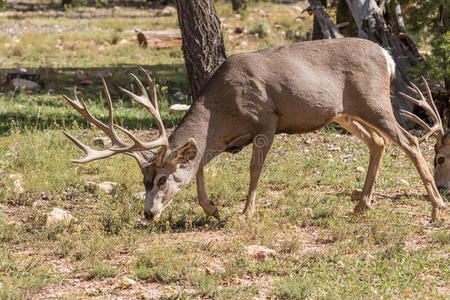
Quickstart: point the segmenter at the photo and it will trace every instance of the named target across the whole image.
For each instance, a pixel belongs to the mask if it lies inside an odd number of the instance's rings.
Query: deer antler
[[[434,123],[431,127],[416,115],[410,112],[404,110],[400,110],[401,115],[402,115],[424,128],[427,132],[424,136],[419,139],[419,143],[427,140],[430,136],[435,134],[438,140],[440,141],[444,133],[442,122],[439,115],[438,111],[433,101],[431,91],[427,82],[424,77],[422,77],[427,93],[427,97],[424,96],[417,86],[412,83],[409,89],[417,95],[421,99],[416,99],[410,96],[400,92],[401,95],[416,105],[424,109],[431,117]]]
[[[144,74],[151,90],[152,97],[150,99],[145,88],[139,79],[134,74],[130,74],[133,78],[141,91],[141,96],[137,95],[121,87],[119,88],[134,100],[146,108],[154,118],[159,131],[159,137],[155,140],[151,142],[143,142],[138,139],[129,131],[115,124],[115,126],[129,136],[129,138],[133,141],[133,145],[125,147],[121,147],[111,150],[119,152],[141,151],[159,147],[163,148],[162,149],[161,157],[164,157],[168,147],[168,140],[162,120],[159,113],[159,109],[157,103],[157,98],[155,82],[151,78],[147,72],[143,68],[139,68]]]
[[[120,89],[131,96],[136,101],[145,107],[154,117],[159,130],[160,135],[157,140],[149,143],[140,142],[131,132],[113,123],[113,110],[111,97],[105,81],[102,76],[102,81],[108,104],[109,117],[107,125],[95,118],[88,110],[84,101],[80,101],[75,93],[75,101],[63,95],[64,99],[81,114],[84,118],[104,132],[108,136],[112,143],[112,148],[101,150],[96,150],[84,144],[67,132],[63,132],[66,136],[82,150],[87,154],[83,159],[77,160],[72,160],[72,162],[79,163],[87,163],[96,160],[107,158],[116,154],[123,153],[131,156],[135,158],[141,167],[145,166],[146,160],[139,151],[147,150],[161,146],[164,152],[162,157],[164,157],[168,147],[168,140],[159,112],[157,104],[156,91],[155,83],[144,69],[139,68],[145,75],[151,89],[152,97],[152,101],[150,100],[146,91],[143,85],[135,75],[131,74],[140,88],[142,95],[138,96],[122,88]],[[134,144],[130,146],[126,142],[122,141],[115,131],[115,126],[128,135]]]

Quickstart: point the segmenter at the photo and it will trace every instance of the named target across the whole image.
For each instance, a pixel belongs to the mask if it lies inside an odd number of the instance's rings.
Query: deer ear
[[[196,143],[194,139],[191,138],[186,142],[187,143],[171,153],[169,157],[172,163],[176,164],[176,165],[190,162],[191,161],[196,158],[197,154],[197,147]]]

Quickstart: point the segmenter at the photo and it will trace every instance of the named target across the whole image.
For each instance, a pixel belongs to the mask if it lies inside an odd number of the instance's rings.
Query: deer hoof
[[[361,198],[362,200],[363,194],[361,190],[354,190],[351,195],[351,197],[352,201],[356,202],[360,202]]]
[[[247,217],[251,217],[253,216],[255,212],[255,208],[253,207],[249,207],[251,206],[247,207],[247,205],[241,214]]]
[[[367,211],[371,208],[370,205],[367,204],[363,202],[359,202],[355,207],[354,209],[354,213],[359,214]]]
[[[216,207],[215,210],[211,216],[212,216],[218,220],[219,222],[220,220],[220,216],[219,211]]]
[[[444,207],[433,207],[432,213],[431,220],[432,223],[437,222],[441,220],[444,214],[445,209],[445,205]]]

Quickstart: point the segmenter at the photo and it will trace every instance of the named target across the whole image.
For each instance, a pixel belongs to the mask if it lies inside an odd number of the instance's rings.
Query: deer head
[[[422,127],[426,130],[426,134],[419,139],[419,143],[427,140],[430,136],[435,135],[436,138],[434,164],[434,178],[437,188],[445,190],[448,194],[450,191],[450,132],[444,133],[442,122],[437,109],[433,101],[430,89],[426,80],[422,77],[427,93],[427,97],[424,96],[417,86],[411,84],[410,90],[415,93],[419,99],[413,98],[405,94],[401,93],[408,100],[425,110],[431,118],[434,124],[431,127],[416,115],[407,111],[401,110],[401,114]]]
[[[442,138],[441,140],[436,143],[435,147],[434,170],[434,176],[437,187],[441,189],[445,189],[447,194],[450,194],[450,132],[447,132]]]
[[[170,151],[169,144],[165,129],[159,113],[155,83],[145,70],[141,68],[150,88],[151,96],[150,98],[144,86],[136,76],[131,74],[140,89],[141,95],[137,95],[125,89],[119,88],[135,101],[147,109],[154,118],[159,132],[158,138],[150,142],[142,142],[131,132],[113,123],[113,109],[111,97],[104,79],[102,78],[105,95],[108,103],[109,115],[109,121],[106,125],[90,114],[83,100],[79,100],[75,92],[75,101],[63,95],[67,102],[73,107],[86,119],[105,133],[112,142],[112,147],[104,150],[96,150],[84,144],[68,133],[64,132],[67,137],[86,153],[85,157],[79,160],[71,160],[73,162],[82,164],[101,159],[107,158],[120,153],[126,154],[135,158],[141,169],[144,178],[143,181],[146,191],[144,210],[144,216],[148,219],[158,218],[163,210],[170,204],[174,195],[192,178],[186,174],[191,172],[190,165],[197,156],[197,147],[194,139],[189,139],[187,143],[177,149]],[[123,141],[116,132],[116,128],[123,132],[132,141],[131,145]]]

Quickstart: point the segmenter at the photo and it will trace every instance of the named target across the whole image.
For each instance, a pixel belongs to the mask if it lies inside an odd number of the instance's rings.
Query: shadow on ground
[[[145,83],[136,65],[122,64],[122,65],[88,68],[49,68],[27,69],[40,75],[37,81],[41,88],[35,92],[20,91],[11,87],[6,81],[6,75],[12,69],[0,69],[0,74],[4,79],[0,89],[0,102],[4,102],[3,107],[0,111],[0,135],[13,129],[41,129],[65,127],[75,122],[82,127],[87,127],[87,122],[73,109],[69,108],[62,99],[62,95],[73,97],[75,86],[78,97],[87,101],[88,106],[96,106],[97,111],[101,107],[100,119],[106,121],[107,117],[106,103],[100,75],[105,78],[114,103],[116,120],[120,124],[130,129],[140,129],[153,127],[154,121],[142,108],[130,101],[128,96],[119,90],[120,86],[138,94],[138,87],[129,74],[134,73]],[[159,93],[158,97],[162,107],[162,118],[167,126],[175,126],[181,118],[167,113],[167,107],[174,103],[184,103],[189,104],[190,100],[189,95],[185,100],[181,101],[174,96],[178,91],[187,96],[189,89],[184,64],[160,64],[158,65],[143,65],[142,67],[151,72],[152,77],[156,79]]]

